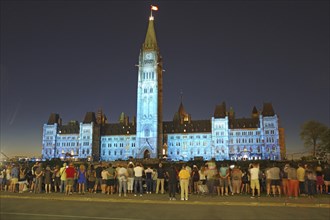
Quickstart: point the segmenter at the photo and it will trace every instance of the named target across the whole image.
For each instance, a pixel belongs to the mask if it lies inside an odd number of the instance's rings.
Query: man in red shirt
[[[76,171],[75,171],[73,163],[72,162],[68,165],[70,166],[65,170],[66,174],[66,195],[72,194],[72,187],[74,182],[74,178]]]

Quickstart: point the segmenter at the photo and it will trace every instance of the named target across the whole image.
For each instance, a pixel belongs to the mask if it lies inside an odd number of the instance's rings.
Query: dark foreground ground
[[[111,196],[98,194],[92,194],[64,196],[63,194],[32,194],[28,193],[20,194],[6,193],[2,192],[0,195],[0,220],[15,219],[45,219],[49,220],[54,219],[102,219],[125,220],[152,219],[172,219],[176,220],[195,219],[289,219],[330,219],[330,196],[321,196],[313,199],[309,199],[304,197],[296,199],[262,197],[258,199],[252,199],[248,196],[232,196],[228,197],[208,196],[200,196],[194,195],[190,196],[189,201],[169,201],[167,195],[146,195],[135,197],[132,194],[127,197],[119,197],[116,194]]]

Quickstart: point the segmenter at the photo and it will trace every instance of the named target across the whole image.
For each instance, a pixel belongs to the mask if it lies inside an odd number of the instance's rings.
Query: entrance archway
[[[149,159],[150,158],[150,154],[149,150],[145,150],[144,153],[144,157],[142,158],[146,159]]]

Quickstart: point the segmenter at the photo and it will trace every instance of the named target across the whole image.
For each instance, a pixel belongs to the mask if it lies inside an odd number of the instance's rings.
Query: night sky
[[[187,112],[191,114],[193,120],[202,119],[211,119],[216,105],[225,101],[228,108],[233,107],[237,117],[250,117],[254,105],[260,110],[264,102],[271,102],[286,132],[286,144],[288,153],[306,151],[299,137],[300,127],[306,120],[316,120],[329,126],[329,1],[152,1],[160,10],[154,13],[157,38],[164,64],[163,87],[163,101],[164,121],[172,120],[174,114],[178,109],[183,91],[183,103]],[[71,120],[82,121],[86,112],[102,108],[110,122],[117,122],[122,111],[132,118],[136,113],[137,67],[139,51],[144,40],[150,13],[150,1],[91,1],[1,1],[1,151],[8,155],[40,156],[42,147],[42,127],[48,120],[51,113],[59,113],[65,124]]]

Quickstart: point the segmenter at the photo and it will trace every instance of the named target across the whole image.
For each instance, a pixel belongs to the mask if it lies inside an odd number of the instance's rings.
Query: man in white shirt
[[[260,197],[260,191],[259,174],[259,165],[257,164],[253,164],[251,169],[250,170],[251,185],[252,193],[252,197],[250,198],[255,198],[255,190],[259,191],[258,192],[258,197]]]
[[[119,187],[118,192],[119,190],[119,196],[121,196],[121,193],[124,192],[124,195],[126,198],[127,194],[127,181],[128,173],[126,167],[124,165],[120,164],[117,173],[119,183]]]
[[[140,196],[142,196],[143,192],[142,181],[142,177],[144,169],[141,165],[140,163],[137,163],[135,168],[134,169],[134,191],[135,195],[133,196],[137,196],[137,186],[139,185]]]

